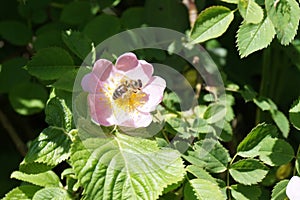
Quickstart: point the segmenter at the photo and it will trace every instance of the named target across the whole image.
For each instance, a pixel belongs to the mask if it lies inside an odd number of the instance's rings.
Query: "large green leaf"
[[[33,200],[71,200],[74,198],[71,198],[70,194],[65,190],[61,188],[57,187],[46,187],[48,188],[44,188],[35,193],[32,199]]]
[[[254,1],[256,0],[239,0],[238,3],[238,8],[241,15],[244,19],[246,23],[251,23],[256,24],[260,23],[263,19],[264,14],[263,13],[263,9]]]
[[[294,157],[294,151],[291,145],[285,141],[281,139],[273,138],[266,138],[266,139],[262,141],[259,151],[259,158],[265,163],[272,166],[279,166],[287,163],[293,159]]]
[[[61,186],[61,184],[58,176],[52,171],[47,171],[42,173],[36,174],[27,174],[19,171],[15,171],[11,174],[11,178],[15,178],[19,180],[33,184],[39,186],[44,187],[57,186],[57,187]]]
[[[17,187],[11,190],[11,191],[7,193],[3,199],[4,200],[32,200],[32,198],[36,192],[40,189],[40,187],[32,185],[23,185],[18,187]]]
[[[234,17],[233,10],[232,12],[229,8],[222,6],[213,6],[206,9],[200,13],[191,31],[191,33],[190,37],[192,41],[192,43],[198,43],[203,42],[207,40],[221,36],[227,29],[232,21]]]
[[[292,105],[289,111],[289,118],[291,122],[296,129],[300,130],[300,98],[297,98],[299,99],[295,101]]]
[[[48,165],[53,167],[60,163],[68,158],[70,154],[69,152],[71,141],[67,135],[62,128],[52,127],[50,127],[43,130],[37,138],[33,141],[29,150],[20,167],[21,171],[26,171],[26,165],[32,163],[40,163]]]
[[[252,185],[257,183],[261,181],[267,175],[268,171],[267,167],[262,164],[262,163],[255,159],[244,159],[246,160],[241,160],[231,165],[229,171],[234,180],[245,185]]]
[[[272,23],[268,17],[264,17],[266,18],[263,20],[258,24],[252,24],[246,23],[244,22],[239,28],[237,36],[237,44],[240,56],[245,57],[254,52],[258,50],[262,49],[266,47],[270,44],[273,39],[275,35],[275,31],[274,27]]]
[[[200,179],[204,179],[212,182],[213,183],[217,184],[217,183],[216,179],[212,177],[209,173],[202,168],[195,165],[190,165],[186,167],[187,171],[191,173],[196,177]]]
[[[203,200],[212,199],[212,196],[214,200],[225,200],[226,198],[222,193],[220,189],[217,184],[215,184],[207,180],[203,179],[192,179],[194,180],[190,180],[191,185],[196,195],[198,200]]]
[[[15,45],[24,45],[28,44],[31,40],[32,38],[32,34],[30,29],[24,24],[18,21],[13,21],[9,20],[7,21],[1,21],[0,24],[0,36],[9,42]]]
[[[262,140],[268,136],[274,136],[277,134],[277,130],[275,126],[271,125],[264,124],[260,124],[258,125],[250,131],[250,132],[237,147],[237,154],[244,157],[254,157],[259,155],[259,153],[258,151],[261,145]]]
[[[26,83],[21,83],[12,88],[10,92],[9,93],[9,99],[12,106],[16,112],[22,115],[29,115],[34,114],[40,112],[44,109],[46,100],[47,100],[48,95],[46,89],[43,85],[36,83],[24,82]]]
[[[147,199],[157,199],[162,193],[163,189],[172,184],[181,181],[185,173],[183,163],[178,152],[171,149],[159,149],[155,141],[135,137],[131,137],[117,132],[116,136],[108,137],[89,138],[83,141],[76,140],[72,145],[71,156],[71,164],[79,180],[84,188],[84,194],[87,199]]]
[[[260,194],[261,196],[261,191],[259,187],[257,186],[247,186],[239,184],[235,185],[233,185],[229,188],[231,188],[231,193],[233,197],[237,200],[259,200]]]
[[[64,73],[69,72],[67,71],[73,70],[74,66],[73,60],[71,56],[70,56],[68,52],[61,48],[55,47],[48,47],[50,48],[46,48],[42,49],[35,54],[30,62],[28,63],[27,68],[30,74],[44,80],[51,80],[56,79],[64,75]]]
[[[94,46],[91,39],[90,39],[85,35],[83,33],[69,30],[70,31],[63,32],[62,37],[62,38],[64,42],[73,53],[77,55],[80,59],[85,60],[87,56],[90,52],[93,52],[92,56],[89,57],[85,62],[90,65],[92,65],[95,61],[95,57]]]
[[[287,198],[286,193],[286,187],[289,181],[290,180],[283,180],[279,182],[275,185],[275,186],[272,191],[272,196],[271,200],[283,200],[283,199]]]
[[[230,156],[228,152],[217,140],[211,139],[205,139],[194,144],[194,150],[192,150],[188,151],[188,155],[183,157],[185,158],[185,159],[194,165],[204,168],[209,171],[213,173],[219,173],[223,172],[227,169],[227,165],[230,160]]]
[[[68,24],[75,25],[81,24],[85,22],[92,17],[91,3],[90,2],[80,1],[73,1],[64,7],[61,13],[60,20]]]

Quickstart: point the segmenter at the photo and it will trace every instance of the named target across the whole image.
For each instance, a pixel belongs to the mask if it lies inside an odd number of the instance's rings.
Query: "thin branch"
[[[12,140],[20,154],[23,156],[25,156],[27,152],[27,148],[23,141],[21,139],[18,135],[16,131],[15,130],[12,125],[2,111],[0,109],[0,122],[4,128],[5,129]]]

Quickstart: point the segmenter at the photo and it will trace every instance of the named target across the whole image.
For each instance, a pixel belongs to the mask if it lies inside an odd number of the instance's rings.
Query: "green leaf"
[[[70,200],[74,199],[72,198],[71,197],[66,190],[63,189],[58,187],[46,187],[48,188],[44,188],[35,193],[35,194],[32,199],[33,200],[59,200],[61,199],[66,200]]]
[[[265,19],[258,24],[255,24],[243,23],[240,27],[238,31],[237,38],[237,44],[240,56],[243,58],[256,51],[262,49],[266,47],[270,44],[273,39],[275,35],[275,30],[271,22],[267,16]]]
[[[296,168],[298,174],[300,174],[300,155],[298,154],[296,158],[295,164],[295,168]]]
[[[145,17],[144,12],[145,14],[145,9],[142,7],[133,7],[126,9],[122,14],[121,18],[121,22],[122,26],[124,26],[129,29],[137,28],[143,26],[141,25],[145,24]]]
[[[196,177],[200,179],[204,179],[209,181],[215,184],[218,184],[215,178],[214,178],[206,171],[202,168],[195,165],[190,165],[186,167],[187,171],[194,175]]]
[[[75,25],[81,24],[85,22],[92,17],[91,7],[91,3],[90,2],[78,1],[73,1],[64,7],[61,13],[60,20],[68,24]]]
[[[194,188],[193,189],[190,183],[191,182],[186,182],[184,185],[184,199],[193,200],[197,200],[197,197],[195,193]],[[166,200],[168,200],[167,198]]]
[[[230,174],[234,180],[245,185],[252,185],[257,183],[261,181],[267,175],[268,171],[267,167],[257,160],[255,159],[244,159],[246,160],[241,160],[231,165],[229,171]]]
[[[285,141],[281,139],[273,138],[266,138],[266,139],[262,141],[261,146],[259,150],[259,158],[265,163],[272,166],[279,166],[287,163],[291,161],[294,157],[294,151],[291,145]]]
[[[54,97],[48,102],[45,111],[46,117],[46,121],[50,126],[54,126],[62,128],[67,131],[70,131],[73,127],[73,118],[72,113],[68,106],[67,105],[65,100],[61,98],[57,97]]]
[[[57,89],[64,90],[68,92],[73,92],[74,83],[77,76],[78,71],[79,70],[75,69],[74,70],[66,72],[66,73],[51,85],[53,87]],[[79,78],[78,80],[80,80]]]
[[[38,163],[42,163],[53,167],[60,163],[68,158],[70,154],[69,151],[71,143],[71,141],[62,128],[50,127],[45,129],[41,132],[41,133],[32,143],[28,152],[23,161],[20,165],[24,165],[29,164],[34,162]]]
[[[6,194],[3,200],[31,200],[34,195],[40,188],[40,187],[32,185],[24,185],[17,187],[12,190]]]
[[[271,99],[259,96],[259,97],[253,99],[253,102],[263,111],[269,111],[273,109],[277,110],[277,108],[275,104],[273,103]]]
[[[220,0],[227,3],[238,4],[238,1],[240,0]]]
[[[183,163],[178,152],[171,149],[159,149],[155,141],[134,137],[116,133],[115,137],[99,138],[89,138],[83,141],[75,140],[72,146],[71,164],[79,180],[84,188],[84,194],[87,199],[101,199],[105,198],[114,199],[157,199],[162,193],[163,189],[172,184],[181,181],[185,173]]]
[[[239,0],[238,3],[238,8],[241,15],[244,19],[246,23],[251,23],[256,24],[260,23],[263,19],[264,15],[263,10],[254,0]]]
[[[257,95],[257,92],[249,85],[244,85],[244,89],[240,91],[240,92],[242,96],[246,102],[252,101]]]
[[[114,16],[102,14],[96,17],[87,23],[83,31],[84,35],[85,34],[97,45],[106,39],[116,34],[120,31],[120,22],[118,18]]]
[[[10,91],[13,87],[23,82],[28,82],[30,78],[29,74],[26,70],[22,68],[26,65],[27,61],[25,58],[19,57],[17,57],[2,63],[2,67],[0,69],[0,93],[6,93]]]
[[[191,33],[190,37],[192,41],[192,43],[200,43],[213,38],[216,38],[222,35],[227,29],[232,21],[234,17],[233,12],[229,8],[222,6],[213,6],[206,9],[200,13],[191,31]]]
[[[259,155],[259,153],[258,151],[261,145],[262,140],[268,136],[274,136],[277,134],[277,130],[275,126],[271,125],[268,125],[263,123],[258,125],[253,129],[250,132],[237,147],[237,154],[243,157],[254,157]]]
[[[281,0],[276,3],[274,2],[268,2],[267,7],[266,7],[271,20],[274,25],[276,29],[277,37],[282,45],[288,45],[294,38],[297,32],[300,16],[300,9],[298,3],[294,0]]]
[[[28,44],[31,40],[32,36],[31,30],[24,24],[18,21],[6,20],[8,21],[1,21],[0,24],[0,36],[9,42],[14,45],[20,45],[20,46]]]
[[[299,98],[294,102],[293,103],[289,111],[289,118],[291,122],[296,129],[300,130],[300,98]]]
[[[203,118],[210,124],[212,124],[217,122],[225,118],[226,114],[226,106],[222,104],[218,103],[211,103],[207,108],[203,115]]]
[[[207,180],[201,179],[192,179],[194,180],[190,180],[191,185],[196,195],[198,200],[205,200],[210,199],[213,197],[214,200],[224,200],[226,199],[223,195],[220,189],[217,184],[215,184]]]
[[[48,47],[50,48],[46,48],[42,49],[35,54],[30,62],[28,63],[27,68],[30,74],[37,77],[37,78],[45,80],[51,80],[56,79],[62,76],[67,72],[74,69],[74,65],[72,57],[64,49],[56,47]]]
[[[30,183],[38,186],[45,187],[57,186],[57,187],[61,186],[61,184],[58,176],[52,171],[47,171],[42,173],[36,174],[27,174],[19,171],[15,171],[11,174],[11,178],[13,178]]]
[[[259,200],[260,194],[261,196],[261,191],[259,187],[257,186],[247,186],[239,184],[235,185],[233,185],[229,188],[231,188],[231,193],[233,197],[237,200]]]
[[[271,114],[272,118],[276,124],[279,129],[282,133],[285,138],[287,138],[290,130],[289,123],[289,122],[287,118],[281,111],[277,110],[271,110]]]
[[[286,187],[289,181],[290,180],[283,180],[279,182],[275,185],[275,186],[272,191],[272,196],[271,200],[282,200],[287,198],[286,193]]]
[[[34,50],[38,51],[44,48],[55,47],[64,47],[63,44],[63,42],[61,36],[61,31],[59,30],[50,30],[48,31],[44,33],[44,32],[36,36],[36,38],[33,42],[33,46]]]
[[[194,145],[194,151],[190,150],[187,156],[184,156],[185,159],[194,165],[201,167],[213,173],[219,173],[223,172],[227,169],[227,165],[230,160],[230,157],[228,152],[217,140],[211,139],[205,139],[205,140],[197,142]]]
[[[9,93],[9,99],[12,106],[16,112],[22,115],[29,115],[34,114],[40,112],[44,109],[46,100],[47,100],[48,96],[47,92],[44,86],[41,85],[36,83],[31,83],[27,82],[29,83],[21,83],[12,88],[10,92]]]
[[[69,30],[62,33],[62,37],[63,41],[73,53],[79,57],[81,59],[86,61],[85,62],[89,65],[93,65],[91,64],[95,62],[95,55],[90,58],[88,58],[87,57],[88,61],[85,60],[88,55],[90,52],[94,51],[94,46],[91,39],[90,39],[85,35],[83,33]]]

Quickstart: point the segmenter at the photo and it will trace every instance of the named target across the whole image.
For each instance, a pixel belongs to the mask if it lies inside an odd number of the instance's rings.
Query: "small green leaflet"
[[[54,200],[56,199],[70,200],[74,199],[72,198],[71,197],[67,191],[61,188],[57,187],[46,187],[48,188],[44,188],[35,193],[32,199],[33,200]]]
[[[286,187],[289,181],[290,180],[283,180],[279,182],[275,185],[275,186],[272,191],[272,196],[271,200],[283,200],[283,199],[287,198],[286,193]]]
[[[195,23],[193,29],[192,27],[190,38],[192,43],[200,43],[208,40],[214,38],[221,36],[227,29],[232,21],[234,17],[233,10],[232,12],[229,8],[222,6],[213,6],[206,9],[200,13]]]
[[[226,198],[222,193],[219,187],[215,184],[210,181],[202,179],[192,179],[194,180],[190,180],[190,183],[193,188],[193,189],[198,200],[203,200],[212,199],[212,196],[214,200],[225,200]]]
[[[241,15],[244,19],[246,23],[251,23],[256,24],[260,23],[263,19],[264,15],[263,13],[263,9],[253,0],[239,0],[238,3],[238,8]]]
[[[274,37],[276,32],[272,23],[268,17],[264,17],[266,18],[263,20],[258,24],[250,24],[243,22],[241,26],[239,28],[237,35],[237,44],[239,52],[241,58],[245,57],[254,52],[264,48],[268,46],[270,44]]]
[[[1,200],[32,200],[32,198],[37,191],[40,190],[40,187],[33,185],[22,185],[13,189],[5,195],[5,197]]]
[[[182,160],[178,151],[171,149],[159,149],[156,142],[151,140],[133,137],[117,133],[112,137],[107,137],[89,138],[82,141],[78,139],[72,144],[71,157],[71,164],[79,180],[84,188],[84,194],[87,199],[101,199],[106,198],[119,200],[128,199],[135,199],[156,200],[167,186],[178,182],[183,179],[185,172]]]
[[[230,166],[229,172],[233,179],[239,183],[241,183],[245,185],[252,185],[262,181],[262,179],[266,176],[268,172],[268,168],[256,159],[243,159],[245,160],[240,160]]]
[[[289,111],[289,118],[291,122],[296,129],[300,130],[300,98],[298,98],[292,105]]]
[[[231,188],[231,193],[234,198],[238,200],[258,200],[261,194],[261,191],[259,187],[257,186],[247,186],[240,184],[236,184],[238,185],[233,185],[229,188]]]

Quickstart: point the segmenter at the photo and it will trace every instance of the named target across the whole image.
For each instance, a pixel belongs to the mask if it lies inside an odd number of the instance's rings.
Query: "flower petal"
[[[96,61],[93,67],[93,69],[92,73],[93,73],[102,81],[104,81],[108,79],[108,78],[112,72],[113,68],[113,64],[108,60],[104,59],[100,59]]]
[[[146,112],[151,112],[155,110],[158,104],[162,101],[163,95],[164,89],[165,91],[166,84],[165,80],[160,77],[156,76],[155,76],[151,78],[148,84],[148,85],[145,86],[142,91],[146,93],[148,96],[148,100],[145,104],[140,107],[139,106],[139,111]]]
[[[115,65],[118,70],[125,71],[125,72],[134,68],[138,65],[139,62],[135,54],[131,53],[125,53],[118,57],[118,58]]]
[[[299,193],[300,187],[300,177],[296,176],[293,176],[290,180],[288,184],[286,189],[286,193],[290,200],[299,200],[300,198],[300,191]]]
[[[112,111],[112,107],[109,99],[103,94],[89,94],[88,97],[88,101],[90,109],[90,113],[93,120],[94,121],[99,124],[105,126],[110,126],[116,124],[116,121],[113,115]]]
[[[90,73],[86,74],[83,78],[81,82],[81,85],[84,91],[86,91],[90,93],[95,93],[97,89],[96,89],[99,82],[99,78],[93,73]]]
[[[137,112],[129,116],[128,120],[124,121],[118,125],[122,126],[138,128],[141,127],[145,127],[149,126],[152,121],[152,115],[149,113]]]

